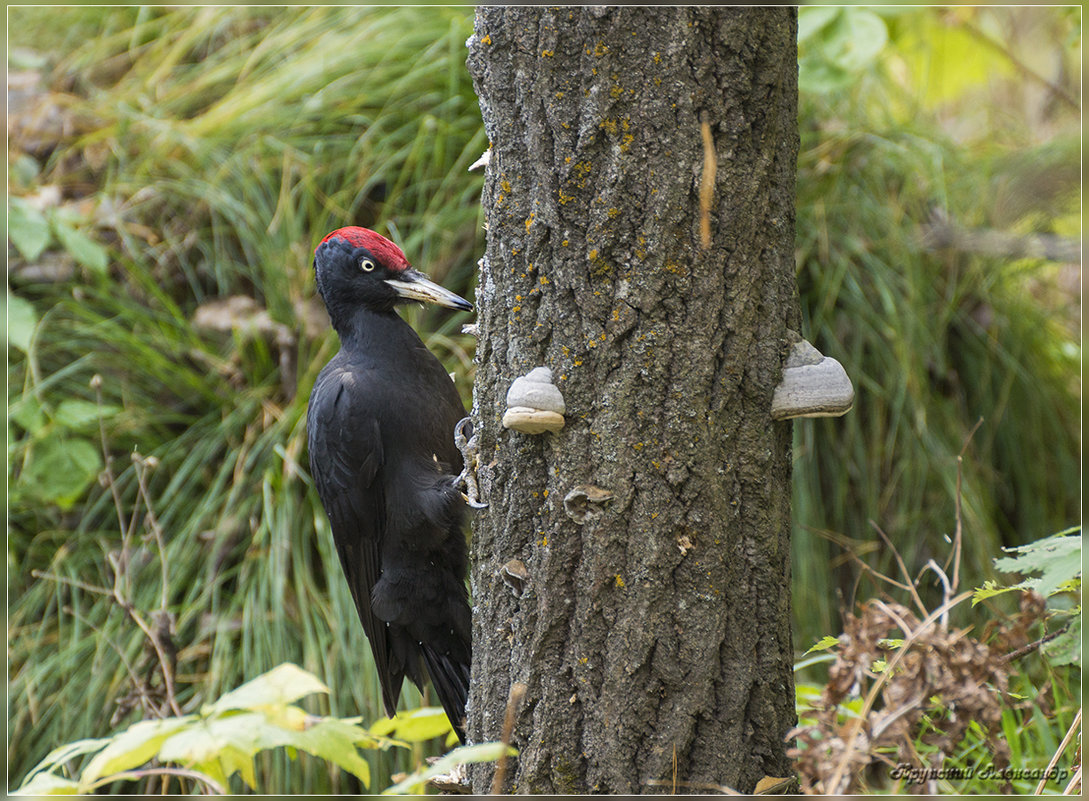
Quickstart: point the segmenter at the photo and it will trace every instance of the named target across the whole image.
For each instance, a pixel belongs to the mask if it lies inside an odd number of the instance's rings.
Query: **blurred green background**
[[[464,61],[473,18],[469,8],[128,8],[9,8],[9,348],[8,388],[9,773],[15,782],[56,744],[112,731],[136,713],[110,720],[132,685],[118,652],[141,672],[152,664],[140,633],[109,599],[75,584],[110,585],[109,555],[121,542],[113,497],[99,482],[102,422],[123,507],[131,515],[138,490],[132,451],[158,459],[147,490],[166,541],[181,702],[187,710],[286,660],[313,672],[334,689],[324,713],[381,717],[377,680],[306,469],[304,414],[311,381],[337,347],[313,288],[311,250],[325,232],[351,222],[391,233],[418,268],[470,299],[483,239],[479,174],[466,169],[488,146]],[[843,419],[796,422],[794,581],[797,650],[840,630],[840,609],[877,591],[844,554],[850,550],[879,570],[893,569],[870,521],[885,530],[912,570],[945,558],[954,525],[957,455],[981,417],[963,460],[964,588],[982,584],[1000,547],[1039,539],[1079,520],[1080,265],[1066,252],[1080,237],[1080,8],[810,9],[801,11],[797,266],[806,338],[844,364],[857,389],[856,408]],[[449,312],[412,310],[407,313],[471,399],[473,341]],[[258,785],[286,792],[337,792],[351,788],[342,775],[317,761],[280,754],[261,756]],[[154,541],[144,542],[132,569],[135,605],[154,610],[162,588]],[[370,758],[377,788],[427,750]],[[943,231],[953,247],[928,248]],[[89,381],[101,374],[101,406]],[[422,702],[408,689],[406,708]]]

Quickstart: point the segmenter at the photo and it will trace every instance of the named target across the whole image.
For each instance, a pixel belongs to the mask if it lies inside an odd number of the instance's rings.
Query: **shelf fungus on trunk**
[[[837,360],[823,355],[810,343],[794,334],[796,339],[786,360],[781,381],[774,391],[770,415],[775,421],[803,417],[822,417],[841,416],[852,408],[854,399],[854,388],[843,367]]]
[[[553,384],[551,370],[544,366],[535,368],[525,375],[514,380],[509,388],[506,399],[507,408],[502,419],[502,423],[504,427],[528,434],[538,434],[547,431],[557,432],[564,427],[565,421],[563,416],[566,410],[564,400],[558,388]]]

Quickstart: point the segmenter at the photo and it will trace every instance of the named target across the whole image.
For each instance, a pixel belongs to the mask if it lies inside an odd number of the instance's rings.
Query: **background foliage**
[[[144,638],[114,603],[81,585],[109,585],[120,536],[112,491],[99,483],[101,421],[121,503],[136,528],[151,506],[165,537],[179,701],[186,712],[284,661],[298,664],[333,690],[312,713],[379,718],[377,679],[305,467],[304,399],[335,344],[314,294],[310,252],[323,233],[350,222],[392,232],[414,264],[469,298],[481,250],[480,174],[465,171],[487,146],[464,63],[471,9],[70,8],[61,26],[48,8],[9,9],[9,425],[9,771],[16,781],[62,741],[103,736],[139,716],[115,704],[132,690],[123,661],[153,674]],[[805,9],[800,18],[801,97],[797,262],[806,338],[844,363],[857,388],[856,408],[844,418],[795,424],[795,606],[798,651],[842,627],[841,610],[874,591],[846,551],[886,571],[892,566],[869,521],[882,526],[913,570],[946,553],[954,522],[957,457],[978,418],[985,420],[963,455],[964,572],[972,587],[993,576],[1000,545],[1021,545],[1065,528],[1079,516],[1078,264],[956,247],[928,249],[924,235],[934,219],[1024,237],[1080,234],[1078,55],[1080,11],[1025,9]],[[257,755],[258,786],[306,793],[352,789],[347,776],[315,759],[288,760],[282,751]],[[469,396],[472,342],[449,313],[411,310],[410,315]],[[131,568],[134,606],[151,610],[160,604],[155,544],[149,538]],[[374,787],[442,744],[367,757]],[[138,507],[140,470],[132,452],[158,460],[147,476],[148,507]],[[925,581],[918,591],[933,601],[941,592]],[[100,404],[89,382],[102,376]],[[422,703],[408,690],[405,707]]]

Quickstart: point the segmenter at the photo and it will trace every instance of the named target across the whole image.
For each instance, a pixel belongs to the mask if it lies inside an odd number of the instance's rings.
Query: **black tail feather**
[[[422,648],[425,665],[439,699],[461,743],[467,743],[464,728],[470,674],[470,664],[455,661],[447,655],[437,653],[425,643]]]

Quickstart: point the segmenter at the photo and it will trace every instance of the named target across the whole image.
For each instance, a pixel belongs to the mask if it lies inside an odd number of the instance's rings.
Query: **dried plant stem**
[[[1072,723],[1063,739],[1050,760],[1045,771],[1045,777],[1041,779],[1034,791],[1035,796],[1043,793],[1047,780],[1047,774],[1054,769],[1065,750],[1076,734],[1080,727],[1082,716],[1082,710],[1079,708]]]
[[[507,747],[509,747],[513,734],[517,708],[527,689],[526,684],[516,681],[510,688],[501,739],[504,749],[498,761],[492,783],[491,794],[496,795],[502,794],[505,781],[508,761]]]

